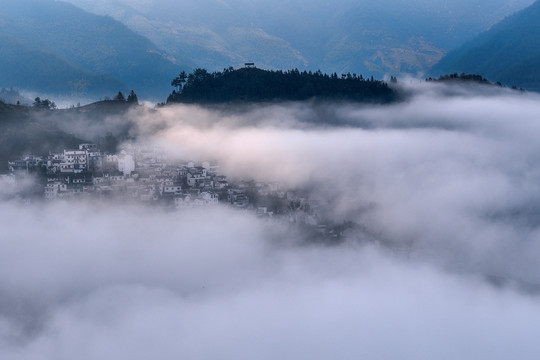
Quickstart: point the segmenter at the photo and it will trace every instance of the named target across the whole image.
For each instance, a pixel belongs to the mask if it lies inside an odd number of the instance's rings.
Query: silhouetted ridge
[[[495,85],[486,79],[482,76],[477,74],[468,74],[462,73],[458,75],[456,72],[452,74],[448,74],[442,75],[438,78],[434,78],[430,77],[425,80],[431,82],[449,82],[470,83],[475,83],[489,85]],[[496,84],[500,86],[502,84]]]
[[[178,87],[178,91],[174,90],[166,102],[201,103],[245,102],[304,100],[312,98],[333,99],[373,102],[388,102],[396,99],[396,94],[385,82],[372,79],[366,79],[355,74],[346,74],[339,76],[335,73],[330,75],[319,72],[300,72],[296,69],[287,71],[272,71],[253,68],[243,68],[236,70],[230,68],[220,72],[209,73],[206,69],[197,69],[188,75],[184,73],[173,80],[172,85]]]

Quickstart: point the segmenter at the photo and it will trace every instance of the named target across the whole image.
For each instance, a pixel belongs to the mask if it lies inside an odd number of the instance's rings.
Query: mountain
[[[464,45],[452,51],[430,70],[433,75],[458,72],[480,73],[492,81],[498,81],[506,85],[521,87],[529,90],[540,91],[540,0],[527,8],[507,18]]]
[[[0,74],[0,85],[5,86],[15,86],[19,88],[49,94],[58,94],[76,97],[83,96],[101,96],[127,87],[124,83],[112,77],[105,75],[97,75],[74,66],[52,54],[38,50],[33,50],[12,38],[0,35],[0,66],[3,70]]]
[[[404,74],[424,74],[451,49],[472,38],[510,14],[531,4],[534,0],[414,0],[406,2],[399,0],[344,0],[333,2],[322,0],[257,1],[239,0],[153,0],[68,0],[91,12],[109,15],[150,39],[179,63],[214,70],[221,70],[230,66],[240,67],[244,62],[255,62],[259,68],[276,69],[297,68],[301,70],[321,70],[325,72],[352,73],[377,76]]]
[[[0,43],[2,55],[3,75],[0,79],[0,86],[13,86],[27,90],[44,91],[61,94],[110,95],[115,94],[118,90],[127,91],[134,88],[142,97],[162,98],[167,95],[169,81],[178,71],[178,66],[172,62],[149,40],[110,17],[91,14],[69,3],[50,0],[8,0],[3,2],[0,17]]]

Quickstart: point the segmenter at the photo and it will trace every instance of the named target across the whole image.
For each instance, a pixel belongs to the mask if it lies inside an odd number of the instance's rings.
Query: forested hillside
[[[345,100],[375,102],[387,102],[395,99],[395,92],[384,82],[371,79],[364,79],[362,75],[350,74],[339,76],[335,73],[330,75],[319,72],[301,72],[296,69],[287,71],[271,71],[254,68],[243,68],[236,70],[230,68],[220,72],[211,73],[204,69],[197,69],[189,75],[183,73],[172,81],[172,85],[178,87],[179,91],[174,90],[167,102],[180,102],[211,103],[234,102],[287,101],[304,100],[312,98]]]

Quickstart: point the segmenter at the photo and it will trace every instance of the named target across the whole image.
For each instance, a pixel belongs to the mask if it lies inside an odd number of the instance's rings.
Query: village
[[[84,199],[150,204],[179,210],[215,206],[219,204],[254,213],[261,218],[281,220],[309,227],[318,233],[332,238],[339,237],[339,232],[323,220],[325,209],[323,201],[314,199],[305,191],[284,189],[279,183],[269,183],[246,180],[231,182],[226,176],[219,173],[219,165],[206,161],[199,163],[193,161],[181,162],[171,160],[165,152],[156,147],[143,147],[127,144],[122,146],[116,154],[103,153],[96,144],[80,144],[78,149],[71,149],[58,153],[50,153],[46,156],[26,155],[9,163],[10,175],[6,175],[13,183],[18,178],[29,175],[37,176],[39,189],[32,188],[33,195],[46,201],[61,200]]]

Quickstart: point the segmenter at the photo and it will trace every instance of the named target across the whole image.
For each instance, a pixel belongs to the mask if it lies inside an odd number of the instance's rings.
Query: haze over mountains
[[[395,0],[292,1],[271,3],[267,0],[143,0],[79,1],[87,11],[57,0],[4,0],[0,20],[0,360],[83,360],[214,359],[405,360],[441,359],[538,360],[540,309],[540,141],[540,94],[496,86],[475,74],[449,75],[435,81],[409,80],[399,74],[422,75],[449,49],[458,47],[507,15],[533,1]],[[496,34],[483,52],[476,52],[478,72],[496,82],[481,67],[496,66],[495,57],[509,70],[522,63],[523,73],[534,74],[540,62],[531,48],[537,47],[537,4],[480,35]],[[51,94],[114,99],[75,106]],[[151,106],[136,100],[162,100],[168,103]],[[115,16],[92,15],[87,10]]]
[[[447,52],[516,11],[531,4],[534,0],[491,0],[454,1],[440,0],[417,0],[410,2],[394,0],[369,0],[365,1],[345,0],[339,2],[294,0],[290,1],[256,1],[236,0],[218,1],[160,0],[156,1],[134,0],[69,0],[89,11],[112,16],[147,37],[183,64],[194,64],[214,70],[220,70],[231,65],[237,66],[246,61],[253,61],[264,68],[286,69],[293,68],[317,70],[342,73],[353,72],[376,76],[424,73]]]
[[[51,53],[41,50],[32,49],[17,39],[8,36],[0,35],[0,40],[2,44],[0,48],[0,67],[5,70],[0,73],[0,82],[5,86],[15,86],[19,88],[53,94],[63,94],[75,96],[95,95],[100,96],[109,92],[113,89],[123,89],[127,86],[119,80],[107,75],[97,75],[75,66]]]
[[[473,73],[480,73],[494,81],[499,81],[508,85],[521,87],[531,90],[540,91],[540,1],[502,21],[489,30],[481,34],[469,42],[451,52],[438,63],[432,70],[433,75],[458,72]]]
[[[0,74],[0,84],[4,87],[15,87],[30,90],[76,96],[100,96],[113,95],[112,91],[136,89],[145,96],[162,95],[167,94],[166,84],[177,70],[176,66],[166,58],[158,48],[147,39],[133,32],[125,26],[109,17],[99,16],[84,11],[68,3],[49,0],[10,0],[4,2],[0,22],[0,64],[3,70]]]
[[[72,4],[50,0],[9,0],[4,2],[0,22],[0,85],[40,93],[95,99],[134,89],[141,98],[163,101],[170,91],[169,82],[179,71],[202,67],[212,71],[253,61],[261,68],[280,69],[321,70],[325,72],[354,73],[378,77],[408,74],[421,77],[450,50],[457,47],[507,16],[531,4],[533,0],[417,1],[404,3],[397,0],[375,1],[344,0],[339,2],[294,0],[286,2],[231,0],[227,1],[117,0],[69,0]],[[504,81],[507,77],[496,78],[474,67],[494,81]]]

